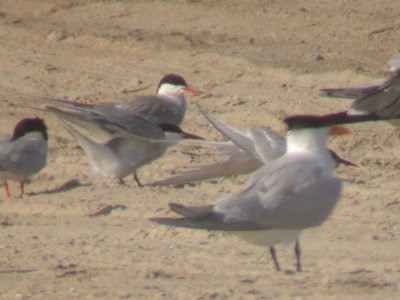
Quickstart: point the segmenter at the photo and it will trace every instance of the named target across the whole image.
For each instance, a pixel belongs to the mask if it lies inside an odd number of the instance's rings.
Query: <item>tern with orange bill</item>
[[[270,128],[255,126],[249,126],[245,133],[218,119],[198,105],[199,110],[208,121],[223,135],[232,142],[225,143],[204,141],[199,143],[214,147],[217,154],[225,156],[225,158],[211,163],[186,166],[184,170],[179,173],[169,177],[152,182],[150,185],[161,185],[186,184],[194,181],[205,180],[218,177],[229,177],[244,174],[248,174],[254,172],[266,163],[268,163],[282,156],[286,151],[286,142],[285,138]],[[355,164],[340,157],[334,151],[329,150],[333,158],[338,165],[342,164],[346,166],[356,166]]]
[[[267,163],[257,170],[241,188],[236,192],[221,198],[211,205],[196,207],[173,203],[169,207],[182,217],[176,218],[150,218],[151,221],[170,226],[184,227],[196,229],[230,232],[253,244],[268,247],[277,271],[281,270],[276,255],[275,244],[295,242],[296,266],[297,271],[301,271],[299,236],[302,230],[319,225],[326,220],[332,212],[340,198],[342,183],[341,179],[332,176],[336,163],[326,146],[328,135],[340,135],[350,133],[345,127],[331,126],[323,117],[306,115],[297,115],[284,119],[288,127],[286,153],[277,159]]]
[[[180,126],[184,119],[186,111],[187,105],[185,93],[193,93],[197,91],[195,88],[189,86],[186,82],[183,77],[173,74],[167,74],[160,81],[157,90],[156,95],[141,95],[134,97],[131,101],[112,103],[86,104],[63,100],[41,97],[34,97],[34,98],[47,103],[51,106],[55,106],[64,110],[69,110],[80,115],[78,119],[89,119],[94,116],[103,118],[105,120],[120,125],[129,131],[142,134],[145,138],[149,132],[145,131],[148,127],[141,128],[137,128],[138,124],[136,122],[138,118],[156,126],[164,124],[168,124]],[[101,138],[110,137],[107,132],[99,131],[97,127],[93,128],[90,122],[83,122],[79,125],[96,134]]]

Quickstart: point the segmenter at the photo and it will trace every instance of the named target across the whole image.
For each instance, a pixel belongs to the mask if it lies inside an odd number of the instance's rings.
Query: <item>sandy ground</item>
[[[353,126],[352,136],[335,139],[329,143],[340,155],[358,164],[359,168],[339,168],[337,174],[346,181],[343,197],[335,212],[323,226],[305,231],[301,237],[304,273],[293,273],[295,263],[292,246],[277,246],[278,256],[284,271],[276,273],[266,249],[247,244],[230,235],[164,227],[148,222],[148,217],[174,215],[166,208],[170,201],[199,205],[211,203],[225,194],[236,190],[248,177],[242,176],[221,182],[213,180],[177,188],[169,187],[138,188],[130,177],[126,186],[121,186],[111,180],[96,177],[70,137],[53,116],[28,109],[22,105],[38,106],[27,95],[59,97],[89,103],[126,100],[138,93],[153,93],[161,76],[170,72],[181,74],[192,85],[208,91],[209,97],[191,96],[184,128],[213,140],[224,140],[198,113],[193,104],[198,103],[218,117],[241,129],[251,124],[269,126],[283,133],[282,117],[296,113],[324,113],[346,108],[349,101],[322,99],[317,92],[322,87],[349,86],[368,83],[384,76],[387,60],[399,49],[400,31],[400,2],[396,0],[219,1],[185,0],[163,1],[46,1],[0,1],[0,131],[8,134],[19,119],[34,115],[44,117],[50,130],[48,165],[26,187],[27,195],[22,199],[6,199],[0,193],[0,299],[387,299],[398,299],[400,295],[400,226],[399,222],[400,204],[398,189],[400,178],[399,131],[384,123]],[[166,176],[177,167],[201,161],[200,157],[183,154],[182,150],[196,150],[195,145],[181,145],[170,150],[165,157],[138,171],[144,183]],[[108,204],[119,206],[108,214],[95,217],[89,216]],[[19,192],[17,183],[11,183],[11,191],[15,196]]]

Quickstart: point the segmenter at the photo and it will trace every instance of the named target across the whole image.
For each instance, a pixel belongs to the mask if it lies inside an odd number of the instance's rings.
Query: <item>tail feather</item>
[[[150,221],[160,224],[169,226],[180,227],[196,229],[203,229],[205,230],[210,229],[209,226],[206,226],[200,223],[193,222],[190,218],[149,218]]]
[[[55,105],[70,109],[81,111],[92,111],[93,107],[93,105],[74,102],[69,100],[65,100],[47,97],[36,97],[35,95],[34,99],[47,103],[51,105]]]
[[[353,99],[358,99],[375,92],[379,87],[379,85],[371,85],[373,86],[368,86],[352,88],[331,88],[321,89],[320,92],[321,96],[338,98]]]
[[[260,162],[252,158],[244,153],[244,155],[247,155],[247,159],[240,160],[228,159],[208,164],[204,164],[190,167],[190,169],[184,171],[180,174],[156,181],[149,184],[153,186],[158,185],[164,185],[185,184],[197,181],[203,180],[207,180],[215,178],[224,177],[229,177],[238,175],[251,173],[257,169],[261,166]]]
[[[93,157],[95,156],[95,152],[102,152],[106,151],[104,145],[99,144],[85,136],[76,130],[60,117],[58,116],[59,119],[63,126],[71,135],[76,141],[77,143],[84,151],[89,157]]]
[[[204,180],[221,177],[226,177],[224,166],[227,161],[219,162],[201,165],[195,166],[188,170],[184,171],[180,174],[156,181],[150,184],[154,186],[157,185],[168,185],[185,184],[197,181]]]
[[[251,222],[247,222],[225,223],[223,216],[217,214],[213,214],[206,218],[199,219],[195,219],[187,217],[177,218],[169,218],[163,217],[149,218],[150,221],[160,224],[169,226],[189,228],[193,229],[197,229],[219,231],[232,231],[230,232],[239,231],[262,230],[267,228],[260,227],[259,225]]]
[[[182,216],[195,219],[201,218],[209,215],[213,213],[213,210],[214,206],[212,205],[196,207],[194,206],[187,206],[180,204],[174,203],[170,203],[169,206],[171,210]]]

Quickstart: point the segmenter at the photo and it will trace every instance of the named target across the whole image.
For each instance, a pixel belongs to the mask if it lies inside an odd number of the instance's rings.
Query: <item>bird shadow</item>
[[[36,269],[17,269],[15,270],[0,270],[0,274],[6,274],[23,273],[30,273],[35,272],[38,270]]]
[[[87,215],[90,217],[104,216],[107,215],[111,214],[112,211],[116,209],[120,209],[124,210],[128,207],[127,206],[119,204],[115,205],[107,205],[104,207],[100,209],[94,213]]]
[[[73,179],[66,182],[59,186],[52,189],[48,189],[44,191],[26,193],[27,196],[43,195],[60,193],[69,191],[78,187],[86,186],[90,186],[91,184],[89,183],[83,184],[78,181],[80,180],[74,179]]]

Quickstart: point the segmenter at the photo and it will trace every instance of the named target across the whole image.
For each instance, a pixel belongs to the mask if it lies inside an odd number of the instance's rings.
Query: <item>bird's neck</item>
[[[162,97],[171,102],[185,109],[186,109],[186,100],[181,88],[175,86],[170,84],[165,83],[160,86],[157,92],[157,95]]]
[[[298,129],[289,131],[287,135],[287,154],[304,154],[314,158],[319,161],[323,164],[330,168],[328,169],[333,171],[334,167],[334,162],[326,146],[328,135],[328,130],[330,129],[324,128],[312,129],[306,128],[308,129]]]
[[[35,132],[29,132],[25,134],[21,137],[18,139],[45,139],[44,135],[42,135],[44,134],[38,131],[33,131]]]

